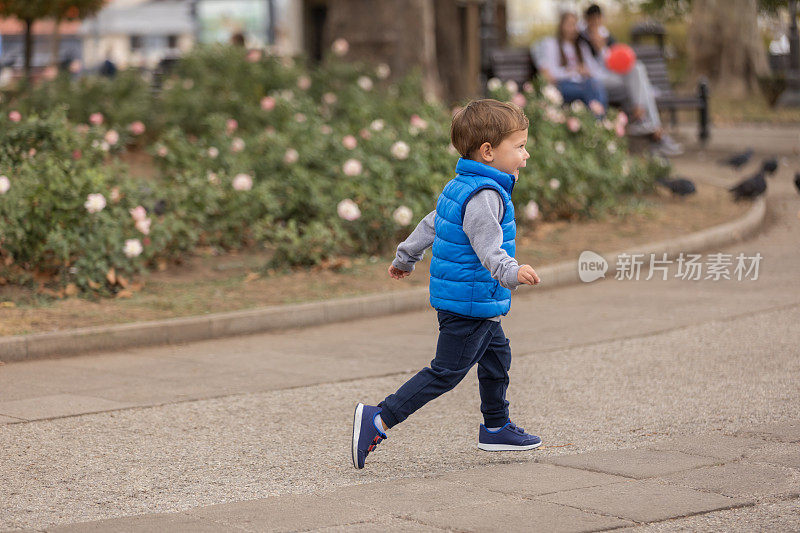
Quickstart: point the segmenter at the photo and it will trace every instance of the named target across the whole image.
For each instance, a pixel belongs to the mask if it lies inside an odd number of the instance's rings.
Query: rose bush
[[[390,85],[387,68],[347,62],[348,47],[340,42],[330,60],[312,68],[297,59],[272,57],[223,46],[200,47],[185,57],[165,79],[157,98],[130,72],[111,80],[57,78],[26,94],[9,95],[2,104],[0,174],[0,252],[8,263],[4,276],[19,279],[44,271],[55,284],[106,294],[117,292],[121,285],[108,279],[110,268],[125,278],[164,261],[177,260],[201,245],[221,251],[261,245],[272,251],[271,266],[313,265],[337,255],[386,253],[431,210],[444,184],[452,177],[458,155],[449,143],[450,109],[425,100],[419,79],[412,75]],[[655,161],[630,157],[620,131],[626,118],[613,112],[601,120],[597,106],[563,106],[554,89],[536,84],[503,84],[492,80],[492,97],[521,104],[530,120],[528,151],[532,154],[513,193],[522,221],[601,215],[629,195],[644,192],[670,168]],[[151,154],[158,172],[154,178],[131,178],[115,156],[136,144]],[[55,101],[62,111],[50,113]]]
[[[128,211],[153,192],[152,186],[130,178],[124,168],[115,162],[103,144],[108,131],[99,125],[81,131],[67,120],[61,111],[46,117],[25,116],[16,124],[0,118],[0,167],[8,185],[0,195],[0,277],[5,282],[24,283],[36,280],[42,289],[57,294],[61,291],[81,291],[109,295],[124,289],[143,268],[148,260],[158,256],[160,251],[148,241],[160,233],[157,223],[146,236]],[[129,243],[138,240],[138,248]]]

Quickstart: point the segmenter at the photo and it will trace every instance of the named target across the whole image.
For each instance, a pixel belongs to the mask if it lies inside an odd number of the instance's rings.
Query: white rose
[[[345,175],[350,176],[355,176],[361,174],[363,169],[362,164],[359,160],[355,159],[348,159],[343,165],[343,171]]]
[[[10,181],[8,177],[3,175],[0,175],[0,194],[5,194],[10,188]]]
[[[524,211],[525,215],[528,220],[536,220],[539,216],[539,209],[538,204],[532,200],[525,206]]]
[[[613,154],[616,153],[617,149],[617,148],[616,144],[612,141],[609,141],[607,145],[607,149],[609,153]]]
[[[565,145],[563,142],[559,141],[554,144],[554,148],[557,153],[562,154],[565,152]]]
[[[301,90],[308,90],[311,86],[311,80],[308,76],[304,75],[303,75],[298,78],[297,85]]]
[[[145,235],[148,235],[150,231],[151,219],[146,217],[145,219],[139,220],[135,222],[135,228],[139,231]]]
[[[214,159],[219,156],[219,151],[215,146],[214,148],[213,146],[208,148],[207,153],[210,158]]]
[[[585,104],[580,100],[576,100],[571,103],[570,107],[573,112],[578,113],[582,111],[586,108]]]
[[[356,203],[350,199],[343,199],[337,206],[337,212],[338,216],[345,220],[352,221],[358,219],[361,215],[360,209]]]
[[[219,183],[218,175],[216,173],[212,172],[208,172],[207,177],[208,182],[212,184],[216,184]]]
[[[405,206],[399,206],[393,213],[393,218],[395,222],[402,226],[406,226],[410,224],[412,220],[413,216],[413,212],[409,207]]]
[[[553,178],[549,181],[549,185],[551,189],[556,190],[560,187],[560,182],[557,178]]]
[[[143,248],[141,243],[139,239],[129,239],[125,241],[124,250],[124,254],[129,258],[133,258],[139,256],[143,252]]]
[[[349,50],[349,45],[348,41],[343,38],[337,38],[332,44],[332,51],[338,56],[344,56]]]
[[[369,77],[365,76],[360,76],[357,81],[358,86],[365,91],[370,91],[373,87],[373,81]]]
[[[105,141],[110,145],[116,145],[119,139],[119,134],[114,130],[110,130],[108,131],[107,131],[104,137]]]
[[[385,124],[384,120],[380,119],[376,119],[371,122],[370,127],[373,131],[381,131],[385,128]]]
[[[231,145],[231,150],[234,152],[239,152],[243,151],[246,145],[245,146],[245,142],[241,137],[237,137],[232,140]]]
[[[240,191],[248,191],[252,189],[253,183],[252,177],[248,174],[240,173],[235,176],[232,182],[232,186],[235,190]]]
[[[105,198],[102,194],[98,193],[94,193],[88,195],[84,206],[89,213],[96,213],[102,210],[106,206],[106,202]]]
[[[518,92],[519,88],[517,83],[513,80],[508,80],[505,84],[506,89],[511,93],[514,94]]]
[[[490,78],[487,83],[487,87],[490,91],[494,91],[499,90],[502,86],[502,82],[497,78]]]
[[[380,63],[376,68],[376,76],[380,79],[386,79],[391,75],[391,70],[388,64],[384,63]]]
[[[327,92],[323,94],[322,98],[323,102],[329,105],[335,104],[337,102],[338,98],[335,93],[329,92]]]
[[[547,85],[543,88],[542,93],[546,99],[550,101],[553,105],[559,106],[563,104],[563,98],[559,90],[555,86],[551,85]]]
[[[293,148],[286,149],[286,151],[283,159],[285,163],[289,164],[293,164],[299,160],[299,154],[297,150]]]
[[[390,151],[391,151],[392,156],[399,160],[403,160],[408,158],[410,151],[410,147],[405,142],[401,141],[396,141],[392,146]]]

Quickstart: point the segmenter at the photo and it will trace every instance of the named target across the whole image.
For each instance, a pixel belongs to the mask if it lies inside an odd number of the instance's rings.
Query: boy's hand
[[[520,266],[518,273],[518,281],[523,284],[535,285],[540,283],[540,279],[533,268],[529,265],[525,264]]]
[[[389,266],[388,272],[391,277],[398,280],[408,276],[412,273],[411,272],[402,270],[397,268],[392,265]]]

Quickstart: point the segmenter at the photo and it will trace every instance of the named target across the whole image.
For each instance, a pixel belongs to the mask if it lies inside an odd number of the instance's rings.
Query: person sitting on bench
[[[579,39],[589,48],[598,68],[597,76],[607,92],[610,101],[620,103],[622,108],[633,118],[626,131],[631,135],[649,136],[653,142],[652,150],[664,156],[675,156],[683,153],[682,147],[669,136],[663,129],[656,103],[656,92],[649,80],[646,68],[642,62],[636,61],[632,69],[624,76],[606,68],[605,60],[609,52],[609,47],[617,42],[603,24],[603,15],[600,7],[596,4],[591,4],[585,12],[585,19]]]
[[[561,93],[565,102],[570,103],[579,99],[598,114],[603,114],[608,105],[608,99],[606,91],[598,78],[601,70],[588,45],[578,40],[577,15],[568,11],[561,14],[556,37],[546,38],[541,44],[538,63],[540,72],[548,82],[556,86]],[[597,105],[591,105],[592,101],[599,102],[603,108],[603,113],[596,112]]]

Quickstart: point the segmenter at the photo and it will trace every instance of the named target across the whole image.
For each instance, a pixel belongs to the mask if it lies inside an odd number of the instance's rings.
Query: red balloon
[[[610,70],[620,74],[626,74],[632,69],[636,59],[635,53],[631,47],[626,44],[620,43],[616,43],[610,47],[608,55],[606,59],[606,67]]]

